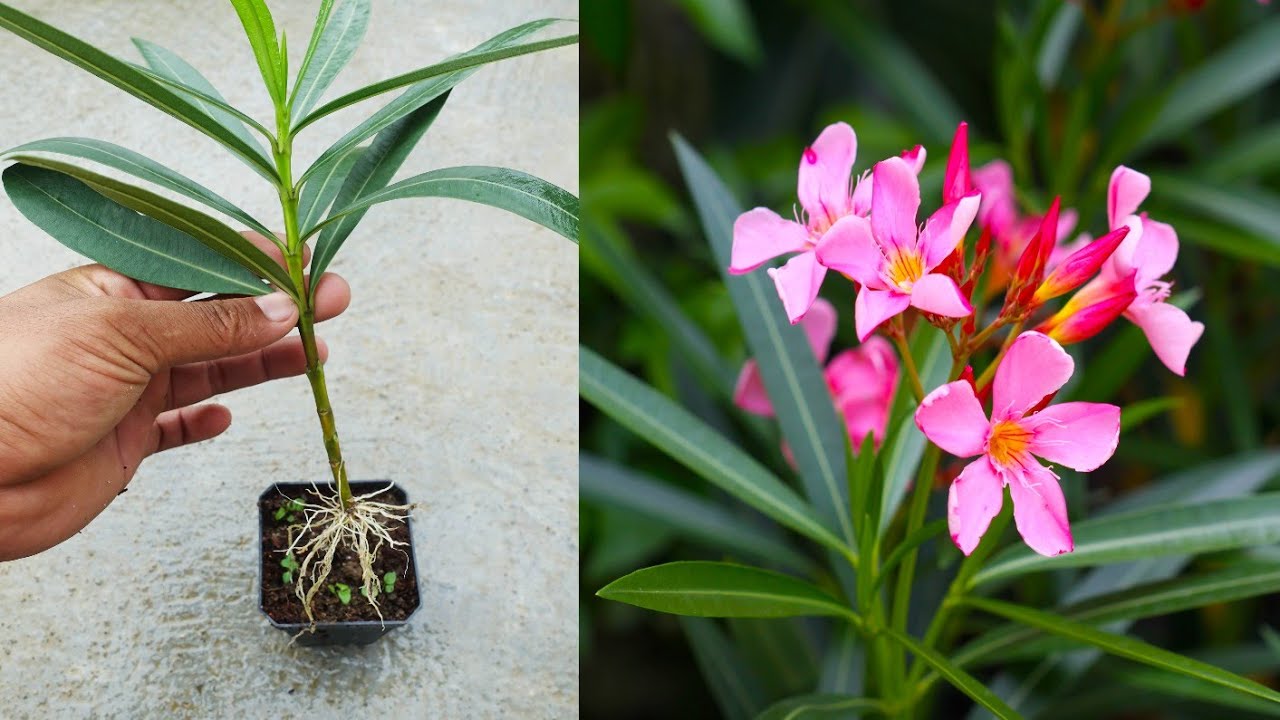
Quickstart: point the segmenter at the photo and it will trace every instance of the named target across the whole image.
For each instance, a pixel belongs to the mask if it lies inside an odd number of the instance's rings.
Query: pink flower
[[[1004,160],[995,160],[972,171],[972,184],[982,195],[982,204],[978,213],[979,226],[991,232],[995,239],[996,251],[994,255],[995,272],[989,286],[993,291],[1003,287],[1016,267],[1028,244],[1038,235],[1044,216],[1024,216],[1018,211],[1011,167]],[[1057,231],[1046,267],[1051,270],[1067,257],[1088,243],[1088,238],[1082,236],[1073,244],[1062,244],[1062,239],[1070,235],[1078,220],[1076,210],[1068,209],[1061,210],[1057,224]]]
[[[837,410],[844,419],[855,449],[868,433],[872,433],[877,445],[883,441],[890,408],[897,387],[898,375],[897,359],[887,341],[880,338],[874,338],[857,348],[840,352],[825,366],[824,375]],[[836,330],[837,316],[835,308],[828,302],[819,297],[801,323],[819,363],[825,362]],[[734,402],[745,411],[766,417],[773,417],[773,410],[755,360],[748,360],[742,368],[735,387]]]
[[[1172,269],[1178,253],[1177,234],[1170,225],[1149,219],[1146,214],[1134,215],[1150,189],[1150,180],[1146,175],[1120,165],[1113,173],[1108,189],[1108,218],[1112,231],[1127,225],[1129,233],[1103,265],[1098,277],[1082,288],[1078,294],[1089,298],[1115,295],[1115,288],[1132,281],[1133,299],[1123,312],[1124,316],[1142,329],[1158,358],[1174,373],[1184,376],[1186,360],[1191,349],[1203,333],[1204,324],[1191,320],[1184,311],[1166,302],[1171,290],[1171,283],[1160,279]],[[1077,301],[1074,296],[1068,306]]]
[[[783,254],[798,253],[780,268],[769,270],[790,321],[795,324],[807,313],[818,293],[828,269],[817,259],[814,249],[821,239],[841,226],[849,217],[866,216],[871,206],[872,184],[866,174],[851,192],[851,174],[856,155],[856,134],[846,123],[836,123],[824,129],[812,146],[805,149],[800,162],[797,195],[805,213],[794,221],[786,220],[767,208],[758,207],[740,215],[735,222],[729,271],[734,274],[744,274]],[[917,174],[927,156],[923,147],[917,146],[901,155]]]
[[[951,485],[948,502],[948,519],[953,541],[967,556],[974,550],[1003,503],[1003,487],[1009,487],[1014,507],[1015,523],[1025,542],[1036,552],[1048,557],[1072,551],[1073,545],[1065,500],[1056,475],[1034,456],[1081,471],[1092,471],[1112,457],[1119,440],[1120,408],[1107,404],[1071,402],[1034,410],[1064,385],[1073,372],[1073,360],[1054,339],[1035,331],[1022,333],[1014,342],[994,375],[992,413],[989,421],[969,382],[962,380],[943,385],[925,397],[915,414],[915,423],[930,440],[947,452],[960,457],[981,456],[966,467]]]
[[[972,306],[953,279],[943,274],[932,272],[959,244],[972,222],[980,204],[980,195],[975,191],[943,206],[928,219],[922,231],[917,232],[916,217],[920,202],[919,183],[910,166],[902,158],[889,158],[874,167],[870,219],[852,215],[845,218],[822,238],[816,249],[817,262],[847,275],[860,284],[855,305],[855,323],[859,339],[865,341],[881,323],[913,306],[927,313],[950,317],[963,317],[972,313]]]

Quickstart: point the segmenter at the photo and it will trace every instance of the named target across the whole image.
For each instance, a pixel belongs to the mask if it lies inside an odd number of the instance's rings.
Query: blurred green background
[[[708,157],[742,202],[783,211],[794,203],[798,154],[827,123],[841,119],[853,125],[859,140],[857,172],[919,142],[930,152],[921,183],[927,212],[935,207],[949,143],[957,121],[969,121],[974,166],[1001,156],[1012,163],[1024,210],[1041,211],[1055,193],[1081,212],[1081,229],[1104,229],[1106,179],[1120,162],[1152,175],[1153,189],[1143,209],[1176,227],[1181,243],[1174,294],[1207,328],[1181,380],[1162,367],[1137,329],[1123,320],[1079,350],[1082,372],[1072,397],[1129,406],[1147,400],[1113,461],[1074,491],[1073,515],[1179,470],[1280,445],[1280,272],[1280,11],[1246,0],[1117,2],[850,2],[843,0],[595,0],[583,3],[581,170],[583,210],[581,342],[668,394],[786,477],[793,476],[779,452],[775,428],[736,411],[727,400],[744,355],[741,333],[677,171],[668,135],[677,131]],[[611,496],[609,481],[623,466],[651,481],[680,487],[738,514],[759,519],[713,492],[677,464],[584,404],[582,410],[581,712],[584,718],[716,718],[726,678],[755,681],[749,693],[763,701],[813,689],[825,639],[801,622],[793,632],[761,632],[759,623],[730,623],[725,634],[749,666],[717,675],[716,641],[690,644],[679,620],[594,598],[595,589],[636,568],[672,559],[719,559],[723,556],[661,519],[675,509],[653,494],[649,512]],[[1258,601],[1186,613],[1140,624],[1141,633],[1175,649],[1235,649],[1275,614],[1275,602]],[[836,349],[854,345],[851,283],[831,282],[823,289],[842,314]],[[1157,704],[1152,718],[1196,711],[1184,703]]]

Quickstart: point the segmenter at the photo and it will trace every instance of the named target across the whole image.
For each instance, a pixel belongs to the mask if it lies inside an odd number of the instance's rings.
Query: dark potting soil
[[[281,488],[281,493],[270,493],[259,502],[262,543],[261,553],[263,610],[277,623],[306,623],[307,619],[302,602],[296,595],[296,585],[283,582],[284,568],[280,564],[289,545],[289,522],[287,518],[274,520],[275,512],[294,498],[313,504],[320,496],[311,488]],[[359,592],[362,582],[361,570],[355,552],[342,548],[334,556],[333,569],[314,599],[313,614],[317,623],[380,620],[375,610]],[[417,582],[408,547],[390,548],[383,544],[372,564],[379,580],[389,571],[397,575],[393,593],[379,593],[377,598],[383,621],[405,620],[417,607],[419,602]],[[398,521],[387,527],[389,533],[397,542],[411,542],[410,533],[405,523]],[[374,501],[403,505],[405,497],[392,489],[373,497]],[[351,588],[349,604],[345,604],[326,586],[340,582]]]

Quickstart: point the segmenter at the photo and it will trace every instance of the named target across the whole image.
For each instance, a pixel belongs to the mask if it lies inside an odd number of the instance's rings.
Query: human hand
[[[143,459],[154,453],[215,437],[227,429],[232,418],[227,407],[203,401],[225,392],[305,372],[305,357],[298,336],[285,337],[296,324],[299,310],[283,292],[261,297],[178,302],[195,294],[135,281],[99,265],[88,265],[50,276],[0,299],[0,561],[39,553],[79,532],[125,489]],[[326,320],[344,311],[350,300],[350,288],[341,277],[327,272],[316,289],[316,320]],[[245,233],[256,244],[281,262],[279,250],[263,236]],[[328,355],[323,343],[319,345],[321,359]]]

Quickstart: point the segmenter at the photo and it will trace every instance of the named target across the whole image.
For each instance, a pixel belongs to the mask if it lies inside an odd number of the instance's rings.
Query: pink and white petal
[[[855,328],[860,341],[865,342],[880,324],[906,310],[910,304],[911,296],[891,290],[879,290],[864,286],[858,292],[855,302]]]
[[[958,200],[943,206],[927,220],[919,237],[918,245],[923,259],[924,270],[927,272],[938,266],[947,256],[951,254],[967,233],[976,215],[981,203],[981,196],[977,191],[973,191]]]
[[[872,203],[871,221],[875,237],[885,249],[911,250],[916,247],[917,226],[916,218],[920,202],[920,193],[918,179],[905,160],[897,157],[892,157],[876,164],[873,173],[874,181]]]
[[[990,425],[970,383],[964,380],[958,380],[940,386],[924,397],[914,415],[915,424],[928,439],[945,451],[958,457],[971,457],[983,453]]]
[[[793,324],[798,323],[806,314],[816,299],[827,269],[818,263],[814,253],[810,251],[795,256],[780,268],[770,268],[767,272],[774,281],[789,321]]]
[[[913,284],[911,295],[911,305],[925,312],[948,317],[966,317],[972,313],[973,307],[953,279],[945,275],[932,273],[923,276]]]
[[[1183,310],[1162,301],[1148,304],[1133,304],[1124,314],[1142,329],[1157,356],[1171,371],[1180,376],[1185,375],[1185,364],[1190,351],[1204,331],[1203,323],[1191,320]]]
[[[865,217],[870,213],[874,187],[873,176],[870,171],[866,171],[860,177],[852,194],[852,210],[854,214]]]
[[[1121,165],[1114,170],[1109,183],[1107,205],[1108,209],[1109,229],[1116,229],[1126,217],[1135,213],[1150,191],[1150,178],[1144,174]]]
[[[763,383],[758,364],[753,360],[749,359],[745,363],[738,376],[735,386],[733,400],[735,405],[747,412],[766,417],[772,417],[774,412]]]
[[[1055,242],[1060,242],[1063,238],[1068,237],[1075,228],[1078,222],[1079,213],[1073,208],[1060,209],[1059,220],[1057,226],[1057,234]]]
[[[1135,259],[1143,242],[1144,230],[1144,224],[1138,216],[1130,215],[1123,220],[1122,225],[1128,227],[1129,231],[1121,243],[1103,265],[1101,272],[1102,277],[1109,281],[1113,281],[1128,277],[1135,273]]]
[[[992,422],[1021,417],[1026,411],[1060,389],[1071,376],[1074,368],[1074,361],[1056,341],[1041,332],[1029,331],[1021,334],[1013,343],[996,370],[993,386]]]
[[[735,275],[750,272],[769,260],[783,254],[802,251],[808,244],[808,231],[797,223],[784,219],[772,211],[765,208],[755,208],[739,216],[735,222],[729,271]]]
[[[915,174],[919,175],[926,161],[927,155],[925,148],[918,144],[912,148],[901,153],[900,157],[905,160]]]
[[[1024,541],[1036,552],[1045,556],[1054,556],[1070,552],[1074,549],[1065,499],[1056,475],[1029,457],[1019,469],[1009,471],[1007,480],[1014,507],[1015,524]]]
[[[976,549],[992,520],[1000,512],[1003,502],[1003,480],[992,467],[985,455],[970,463],[951,484],[948,496],[948,524],[951,537],[956,546],[967,556]]]
[[[849,212],[851,173],[856,154],[856,134],[848,124],[841,122],[826,127],[813,144],[804,151],[799,166],[798,196],[801,204],[812,218],[826,218],[828,223]]]
[[[1135,282],[1140,289],[1149,285],[1151,281],[1157,280],[1170,272],[1175,264],[1179,249],[1179,243],[1176,232],[1170,225],[1147,218],[1145,214],[1141,219],[1142,239],[1135,252],[1131,261],[1138,272]]]
[[[822,298],[817,298],[813,302],[808,312],[801,321],[801,326],[820,365],[826,361],[831,345],[836,333],[838,317],[836,309],[830,302]]]
[[[832,358],[825,368],[825,378],[838,405],[854,402],[891,400],[896,387],[898,372],[897,360],[888,342],[883,337],[873,336],[857,348],[844,351]]]
[[[885,261],[884,255],[873,236],[870,222],[867,218],[856,215],[847,215],[835,223],[822,237],[815,248],[818,263],[849,276],[859,283],[875,288],[885,288],[880,275],[880,271]]]
[[[1119,407],[1110,404],[1081,402],[1069,402],[1050,406],[1022,421],[1021,425],[1034,434],[1029,447],[1030,452],[1052,463],[1060,464],[1082,472],[1093,471],[1110,459],[1118,445],[1121,413]]]

